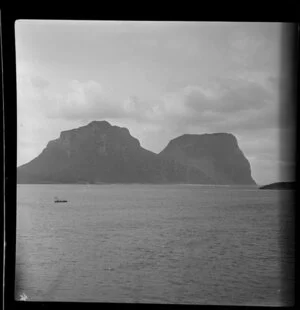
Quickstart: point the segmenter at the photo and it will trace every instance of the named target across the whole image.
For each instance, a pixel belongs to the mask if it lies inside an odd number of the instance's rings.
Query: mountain
[[[187,168],[172,160],[161,158],[156,154],[141,147],[140,143],[136,138],[132,137],[128,129],[110,125],[107,121],[93,121],[87,125],[73,130],[63,131],[58,139],[49,142],[40,155],[27,164],[20,166],[17,170],[17,182],[20,183],[153,183],[188,182]],[[195,171],[190,173],[196,183],[211,183],[211,180],[200,171]]]
[[[296,188],[296,182],[275,182],[277,183],[272,183],[267,185],[261,186],[260,189],[280,190],[295,190]]]
[[[253,184],[248,161],[244,158],[243,166],[244,179],[240,174],[236,177],[227,177],[233,173],[227,166],[222,166],[223,158],[228,153],[222,153],[227,140],[222,142],[222,138],[220,138],[221,147],[217,148],[221,153],[218,157],[210,149],[206,157],[195,155],[199,158],[192,164],[193,160],[184,160],[179,156],[177,143],[182,137],[172,140],[164,151],[160,154],[156,154],[143,148],[137,139],[132,137],[128,129],[112,125],[105,121],[93,121],[87,125],[79,128],[61,132],[60,136],[57,140],[50,141],[40,155],[28,163],[21,166],[17,169],[17,183],[24,183],[151,183],[187,183],[210,184]],[[219,161],[215,165],[215,173],[209,173],[206,165],[209,154],[214,154],[210,162]],[[237,162],[237,166],[231,165],[233,170],[240,169],[241,165]],[[223,179],[218,179],[219,175],[224,175]],[[203,148],[210,147],[204,143]],[[234,148],[233,153],[239,151]]]
[[[255,182],[251,176],[251,170],[249,162],[239,148],[237,140],[232,134],[224,133],[216,133],[212,134],[204,134],[200,135],[192,134],[186,134],[171,140],[167,146],[159,155],[166,158],[171,158],[191,169],[198,169],[204,172],[206,176],[213,180],[217,184],[251,184],[255,185]]]

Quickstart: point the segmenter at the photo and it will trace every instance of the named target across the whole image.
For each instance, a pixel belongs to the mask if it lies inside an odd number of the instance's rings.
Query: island
[[[259,187],[259,189],[280,190],[295,190],[296,188],[296,182],[275,182],[277,183],[273,183]]]
[[[161,184],[170,183],[176,183],[226,185],[256,185],[251,175],[250,163],[239,147],[236,137],[230,133],[194,134],[186,134],[172,139],[159,154],[153,152],[142,147],[138,139],[132,136],[127,128],[115,126],[105,121],[93,121],[85,126],[61,132],[58,138],[49,142],[41,154],[29,162],[17,168],[17,183],[38,184],[50,183],[57,184],[67,183],[72,184],[149,183]]]

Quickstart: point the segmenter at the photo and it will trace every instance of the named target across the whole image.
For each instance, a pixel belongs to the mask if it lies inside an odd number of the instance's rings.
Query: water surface
[[[290,305],[293,300],[293,252],[288,246],[291,237],[286,233],[290,231],[293,220],[291,212],[292,199],[290,191],[259,190],[254,188],[188,185],[17,185],[17,256],[18,294],[25,293],[29,300],[48,301],[70,301],[148,303],[248,305]],[[54,197],[67,199],[69,203],[54,203]]]

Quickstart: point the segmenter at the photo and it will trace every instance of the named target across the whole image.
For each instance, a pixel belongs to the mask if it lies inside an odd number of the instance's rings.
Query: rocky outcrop
[[[173,159],[189,168],[197,169],[205,173],[207,177],[213,180],[215,184],[256,184],[251,175],[251,170],[249,162],[239,148],[237,140],[232,134],[224,133],[216,133],[214,134],[205,134],[201,135],[191,134],[186,134],[172,140],[160,154],[160,156]]]

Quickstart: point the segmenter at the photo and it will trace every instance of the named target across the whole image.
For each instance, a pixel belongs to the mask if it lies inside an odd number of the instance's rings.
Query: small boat
[[[54,202],[57,203],[65,203],[69,201],[66,200],[58,199],[56,196]]]

